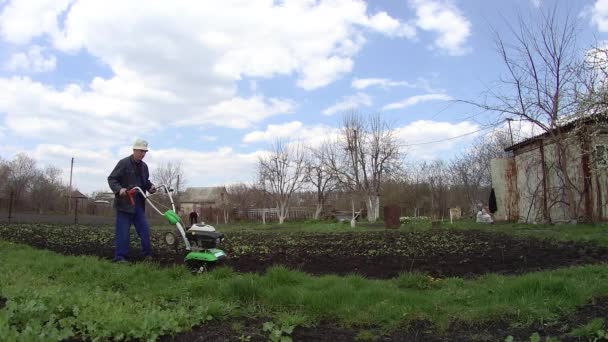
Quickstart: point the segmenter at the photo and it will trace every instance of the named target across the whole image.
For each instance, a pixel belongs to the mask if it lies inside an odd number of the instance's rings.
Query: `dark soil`
[[[256,233],[237,232],[228,234],[226,243],[222,247],[230,257],[226,264],[239,272],[262,272],[274,265],[281,265],[315,275],[332,274],[344,275],[355,273],[371,278],[382,279],[393,278],[404,272],[423,272],[435,277],[448,277],[455,276],[469,278],[487,273],[510,274],[519,274],[568,266],[602,263],[608,262],[608,248],[589,244],[530,238],[517,238],[509,235],[477,231],[438,230],[434,231],[410,232],[383,231],[350,233]],[[113,254],[113,230],[87,227],[71,226],[49,226],[33,229],[28,226],[28,234],[19,234],[18,229],[0,225],[0,239],[24,243],[70,255],[93,255],[111,259]],[[182,264],[184,253],[163,245],[163,232],[153,232],[152,239],[156,261],[162,265]],[[133,236],[132,255],[139,253],[138,238]],[[138,256],[130,261],[139,261]]]
[[[291,335],[294,341],[326,341],[330,342],[367,340],[362,337],[371,335],[372,341],[504,341],[506,337],[513,336],[514,341],[529,341],[533,334],[538,333],[543,342],[548,337],[556,338],[563,342],[572,341],[592,341],[595,336],[575,337],[568,334],[574,329],[588,323],[595,318],[604,318],[608,323],[608,298],[599,298],[590,303],[579,308],[571,315],[549,323],[536,322],[530,326],[522,327],[513,327],[504,322],[497,322],[480,325],[474,325],[457,322],[452,323],[445,332],[441,333],[430,323],[425,321],[417,321],[390,333],[384,333],[372,327],[362,328],[344,328],[330,322],[323,322],[314,327],[296,327]],[[161,338],[164,342],[174,341],[179,342],[199,341],[212,342],[245,340],[254,342],[268,341],[268,333],[261,330],[264,320],[254,320],[250,319],[241,321],[217,321],[195,328],[189,332]]]
[[[238,272],[262,272],[272,265],[282,265],[314,274],[346,274],[357,273],[372,278],[392,278],[403,272],[415,271],[424,272],[436,277],[456,276],[472,277],[486,273],[517,274],[566,266],[608,262],[608,249],[591,244],[513,237],[508,235],[473,231],[438,230],[421,232],[403,232],[387,231],[325,234],[309,233],[230,233],[223,248],[231,258],[227,263]],[[296,327],[291,336],[294,341],[349,341],[362,340],[387,341],[504,341],[507,336],[512,335],[515,341],[529,340],[532,334],[539,333],[544,341],[547,336],[556,337],[563,341],[580,341],[568,334],[573,329],[599,317],[608,320],[608,298],[599,298],[580,308],[573,314],[553,322],[538,322],[526,327],[513,327],[507,322],[475,325],[455,321],[441,334],[430,322],[418,321],[389,333],[384,333],[374,327],[342,327],[333,322],[323,322],[313,327]],[[111,258],[113,253],[113,230],[74,226],[0,226],[0,239],[24,243],[70,255],[83,254]],[[163,337],[161,341],[267,341],[269,333],[262,331],[263,319],[245,319],[229,321],[213,321],[187,332]],[[152,237],[156,260],[162,265],[182,264],[183,252],[163,246],[161,232],[155,232]],[[133,236],[133,254],[138,253],[137,239]],[[0,309],[6,305],[6,299],[0,296]],[[579,340],[594,340],[593,336]]]

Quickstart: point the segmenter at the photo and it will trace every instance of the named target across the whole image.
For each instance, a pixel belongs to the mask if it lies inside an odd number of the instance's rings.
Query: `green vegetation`
[[[571,336],[588,339],[590,341],[599,341],[604,339],[608,339],[608,331],[606,331],[605,320],[604,318],[596,318],[586,324],[576,328],[570,334]]]
[[[547,238],[564,241],[590,242],[608,247],[608,224],[604,223],[592,224],[580,224],[576,225],[566,224],[556,225],[540,224],[506,223],[484,224],[464,219],[455,221],[451,225],[448,219],[443,222],[439,229],[471,230],[472,229],[506,234],[525,237]],[[270,223],[264,225],[260,223],[240,223],[216,226],[223,232],[241,231],[278,232],[296,231],[313,232],[333,232],[376,231],[385,229],[382,222],[372,224],[365,222],[359,222],[356,228],[351,228],[350,224],[328,221],[312,221],[288,222],[282,225]],[[400,226],[399,231],[408,231],[431,230],[431,220],[411,220],[407,223]]]
[[[474,280],[465,280],[457,278],[434,279],[421,274],[404,274],[393,280],[369,280],[359,276],[330,276],[314,277],[280,267],[271,268],[264,275],[236,273],[226,267],[201,276],[192,276],[183,267],[163,268],[148,264],[118,265],[93,257],[67,257],[17,244],[0,241],[0,296],[9,299],[0,313],[0,335],[9,340],[54,340],[76,336],[84,336],[94,339],[117,339],[138,338],[152,340],[161,335],[178,333],[210,320],[246,317],[272,318],[273,328],[268,332],[281,331],[281,337],[289,337],[291,327],[314,324],[323,320],[331,320],[343,325],[376,326],[389,330],[409,321],[427,319],[443,329],[455,318],[473,324],[501,320],[527,325],[534,321],[551,321],[596,297],[608,295],[608,266],[587,266],[515,276],[486,275]]]
[[[502,223],[489,225],[460,221],[454,224],[454,229],[477,229],[494,232],[503,233],[519,236],[553,239],[563,241],[572,241],[593,243],[604,246],[608,246],[608,224],[604,223],[592,224],[582,224],[574,225],[570,224],[556,225],[536,225],[516,223]]]

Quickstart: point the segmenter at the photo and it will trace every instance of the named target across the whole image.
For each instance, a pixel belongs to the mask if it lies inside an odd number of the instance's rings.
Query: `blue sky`
[[[395,124],[396,132],[404,144],[441,140],[477,131],[493,120],[493,115],[453,100],[477,100],[488,87],[493,87],[503,71],[492,40],[491,27],[508,37],[505,22],[515,23],[516,12],[531,17],[557,0],[486,1],[482,0],[410,0],[358,1],[354,0],[230,1],[169,1],[0,0],[0,157],[9,160],[18,152],[25,152],[40,163],[61,168],[67,181],[71,157],[75,157],[74,184],[86,193],[107,188],[106,178],[118,159],[129,154],[132,143],[139,136],[149,141],[151,150],[146,159],[152,169],[162,161],[181,161],[189,186],[206,186],[254,181],[257,158],[277,138],[298,140],[312,146],[335,134],[345,113],[354,110],[362,114],[378,113]],[[608,29],[608,0],[563,1],[580,22],[582,47],[604,40]],[[447,158],[464,149],[483,132],[440,143],[409,147],[408,160]]]

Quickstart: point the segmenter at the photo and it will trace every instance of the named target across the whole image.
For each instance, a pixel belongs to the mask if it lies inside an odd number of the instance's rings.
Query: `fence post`
[[[9,225],[11,223],[12,215],[13,204],[14,192],[11,190],[9,197],[9,206],[8,217],[8,221]]]
[[[77,224],[78,222],[78,200],[76,197],[74,200],[74,223]]]

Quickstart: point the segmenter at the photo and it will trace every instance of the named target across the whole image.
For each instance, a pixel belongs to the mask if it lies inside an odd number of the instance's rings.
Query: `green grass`
[[[450,224],[448,220],[444,221],[439,229],[448,229],[469,230],[473,229],[507,234],[526,237],[546,238],[567,241],[590,242],[608,247],[608,223],[586,224],[573,225],[569,224],[557,225],[539,225],[516,223],[503,223],[487,224],[477,223],[471,220],[462,219]],[[265,225],[253,222],[221,224],[215,227],[222,232],[243,231],[261,231],[268,232],[273,231],[278,232],[293,231],[316,232],[347,232],[370,231],[381,231],[385,229],[382,222],[371,224],[364,221],[358,223],[356,228],[351,228],[349,223],[339,223],[328,221],[302,221],[298,222],[285,222],[282,226],[272,222]],[[402,225],[398,230],[405,231],[428,230],[432,228],[429,220],[419,220]]]
[[[539,225],[516,223],[506,223],[484,224],[474,222],[466,220],[460,220],[451,225],[448,223],[442,225],[447,228],[468,230],[473,229],[502,233],[518,236],[544,238],[566,241],[573,241],[594,243],[599,245],[608,246],[608,224],[604,223],[570,225],[572,224],[554,225]],[[416,227],[408,227],[406,226],[401,229],[419,229]]]
[[[192,276],[182,267],[162,268],[147,264],[125,265],[115,264],[92,257],[68,257],[22,245],[0,241],[0,296],[8,298],[7,306],[0,311],[0,335],[7,340],[55,340],[77,335],[100,339],[140,338],[154,340],[159,336],[187,330],[208,320],[247,317],[271,318],[274,322],[285,326],[312,325],[323,320],[335,321],[342,325],[375,326],[390,330],[412,320],[423,319],[430,320],[440,328],[457,319],[473,323],[500,320],[523,324],[541,320],[550,321],[597,296],[608,296],[608,266],[587,266],[516,276],[486,275],[472,281],[457,278],[434,279],[421,274],[404,274],[393,280],[370,280],[354,275],[344,277],[334,276],[315,277],[280,267],[273,268],[263,275],[236,273],[226,267],[201,276]]]

